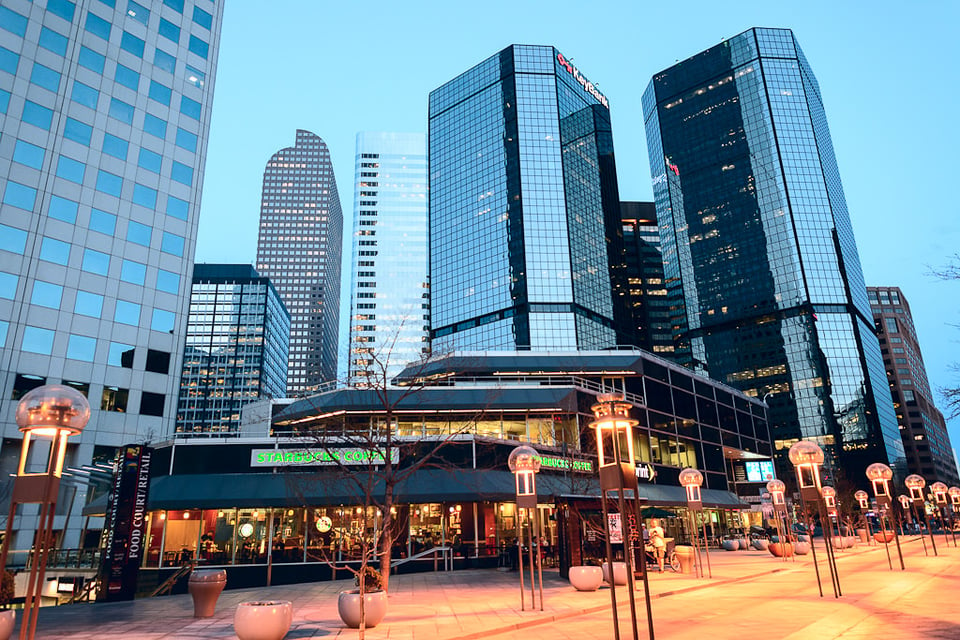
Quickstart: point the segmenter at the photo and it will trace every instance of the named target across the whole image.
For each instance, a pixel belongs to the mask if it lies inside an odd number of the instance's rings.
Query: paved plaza
[[[712,638],[804,638],[857,640],[871,638],[960,638],[960,611],[954,603],[960,580],[960,549],[945,545],[938,536],[939,557],[926,556],[918,538],[903,544],[906,571],[900,571],[894,547],[892,572],[882,547],[862,547],[837,553],[842,598],[834,598],[824,558],[820,557],[824,596],[818,594],[811,555],[784,562],[759,551],[711,552],[712,580],[671,573],[650,575],[656,637],[661,639]],[[544,611],[521,611],[518,575],[488,569],[392,576],[387,618],[379,627],[367,631],[367,639],[527,639],[533,635],[554,639],[614,639],[609,590],[586,593],[577,592],[553,570],[544,573]],[[232,618],[236,603],[251,600],[291,600],[294,606],[294,623],[286,639],[357,637],[357,631],[343,628],[336,611],[337,592],[352,587],[352,581],[336,581],[224,591],[214,618],[193,619],[190,596],[182,595],[143,599],[128,603],[84,604],[44,608],[39,619],[37,638],[87,640],[233,639]],[[618,594],[621,638],[632,638],[624,588]],[[647,637],[642,592],[637,592],[641,639]]]

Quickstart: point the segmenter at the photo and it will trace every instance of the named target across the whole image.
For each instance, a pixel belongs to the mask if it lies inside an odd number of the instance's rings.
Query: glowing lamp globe
[[[929,487],[934,494],[938,503],[946,503],[946,496],[948,489],[947,485],[942,482],[935,482]]]
[[[60,385],[45,385],[34,389],[23,396],[17,407],[15,419],[21,432],[35,436],[78,435],[90,420],[90,406],[83,394],[71,387]]]
[[[822,495],[826,498],[826,497],[830,497],[835,498],[836,496],[836,491],[834,487],[828,486],[824,486],[821,491]]]
[[[789,451],[788,455],[791,462],[794,466],[811,465],[822,465],[824,461],[824,455],[823,450],[815,443],[810,441],[802,440],[792,445]]]
[[[960,504],[960,487],[952,486],[947,490],[953,504],[955,505]]]
[[[784,482],[778,479],[774,479],[766,482],[766,490],[772,494],[783,493],[786,491],[786,486]]]
[[[875,496],[889,500],[888,482],[893,478],[893,471],[888,465],[881,463],[873,463],[866,468],[866,475],[873,485]]]
[[[523,445],[515,448],[511,453],[508,459],[508,466],[512,473],[538,473],[542,464],[542,460],[540,455],[536,450],[531,447]]]
[[[684,468],[679,475],[679,481],[681,486],[688,487],[694,486],[699,487],[703,485],[703,476],[701,472],[692,468]]]
[[[898,495],[898,499],[903,509],[908,509],[911,503],[911,499],[905,494]]]
[[[869,496],[865,490],[859,490],[854,493],[854,498],[859,502],[861,509],[866,509],[869,505]]]
[[[638,425],[639,421],[630,417],[629,412],[632,405],[624,400],[622,395],[614,393],[597,395],[597,404],[590,407],[596,419],[588,425],[596,430],[598,460],[600,468],[610,464],[618,464],[622,462],[633,464],[634,458],[632,427]],[[625,441],[627,450],[625,458],[616,443],[621,436]]]
[[[926,485],[925,479],[921,476],[917,474],[911,474],[906,477],[904,481],[905,486],[907,487],[913,500],[922,500],[923,490]]]

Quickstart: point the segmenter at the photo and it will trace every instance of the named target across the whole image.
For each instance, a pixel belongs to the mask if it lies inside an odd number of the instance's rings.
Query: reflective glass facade
[[[406,363],[419,360],[428,350],[430,311],[427,271],[427,202],[426,141],[423,133],[381,133],[363,132],[357,138],[352,253],[348,372],[350,384],[357,386],[380,384],[402,370]]]
[[[239,430],[241,407],[258,399],[285,397],[290,326],[290,317],[272,284],[248,265],[197,264],[194,270],[176,426],[176,432],[234,432]]]
[[[288,391],[292,396],[304,394],[322,383],[336,380],[342,228],[342,211],[329,152],[323,140],[309,131],[297,130],[295,146],[283,149],[272,156],[264,172],[256,270],[274,284],[291,316]]]
[[[916,330],[908,302],[898,287],[868,287],[867,292],[873,315],[895,408],[909,473],[922,475],[929,484],[939,480],[950,486],[960,485],[954,454],[943,415],[935,406],[934,397],[929,384]]]
[[[904,456],[870,313],[863,279],[817,82],[789,29],[752,29],[655,75],[644,96],[643,107],[668,290],[685,301],[685,312],[674,317],[676,358],[755,396],[768,398],[771,409],[770,423],[784,474],[789,468],[785,451],[799,438],[816,439],[828,452],[827,473],[835,473],[838,466],[859,483],[866,465],[880,459],[903,471]]]
[[[675,353],[671,325],[671,301],[664,280],[664,269],[655,204],[651,202],[621,202],[621,212],[624,243],[624,263],[627,286],[626,292],[637,346],[665,357],[670,357]]]
[[[622,342],[629,327],[625,304],[620,304],[622,242],[608,100],[553,47],[512,45],[432,92],[429,99],[430,261],[433,351],[469,348],[543,350],[609,347]]]
[[[135,3],[85,0],[3,0],[0,10],[0,364],[0,423],[4,438],[0,458],[5,483],[19,456],[21,435],[13,419],[17,401],[28,385],[68,383],[88,395],[92,416],[83,434],[71,439],[66,466],[88,464],[99,456],[109,459],[115,447],[173,433],[192,267],[224,3],[206,0],[154,3],[149,11],[132,10]],[[67,530],[62,547],[76,547],[83,522],[76,507],[68,524],[59,516],[53,527]],[[30,548],[33,506],[24,508],[27,520],[12,548]],[[88,487],[81,484],[75,495],[81,505],[87,498]]]

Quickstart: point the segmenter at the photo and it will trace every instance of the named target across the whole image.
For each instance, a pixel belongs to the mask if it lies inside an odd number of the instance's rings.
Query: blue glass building
[[[456,349],[597,349],[628,342],[629,323],[622,294],[622,240],[608,100],[560,52],[549,46],[512,45],[431,92],[429,100],[429,229],[433,351],[446,352]]]
[[[870,462],[885,461],[902,470],[904,455],[834,153],[817,80],[790,30],[756,27],[656,74],[644,95],[643,108],[668,289],[685,301],[685,310],[674,318],[676,358],[771,404],[771,432],[781,464],[780,475],[793,474],[786,460],[787,449],[800,438],[817,440],[826,451],[828,475],[841,468],[853,482],[864,483],[863,470]]]

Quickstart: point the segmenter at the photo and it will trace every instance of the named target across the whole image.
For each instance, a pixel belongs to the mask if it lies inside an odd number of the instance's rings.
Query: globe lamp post
[[[795,468],[800,492],[803,515],[810,539],[811,549],[816,576],[821,597],[823,593],[814,539],[814,527],[812,517],[808,511],[808,504],[812,504],[819,515],[822,523],[826,520],[822,507],[820,468],[825,458],[822,449],[812,441],[800,440],[792,445],[788,453],[788,457]],[[825,547],[834,595],[838,598],[842,595],[836,570],[833,559],[831,536],[824,532]]]
[[[831,537],[833,536],[833,530],[835,524],[839,538],[840,530],[836,498],[836,491],[834,487],[830,486],[823,486],[821,492],[827,516],[827,523]],[[838,539],[832,537],[832,541]]]
[[[905,569],[892,508],[892,495],[890,489],[890,482],[894,476],[890,467],[882,463],[873,463],[866,468],[866,476],[871,482],[880,513],[880,521],[884,547],[887,553],[889,568],[893,570],[892,560],[889,552],[888,537],[886,531],[885,518],[889,520],[893,537],[896,544],[901,570]]]
[[[858,502],[864,522],[867,533],[867,541],[869,545],[872,538],[872,534],[869,519],[866,517],[870,507],[869,502],[869,494],[865,491],[861,489],[854,492],[854,497]]]
[[[689,467],[682,470],[679,475],[679,482],[685,489],[692,534],[696,556],[696,565],[698,577],[703,578],[701,549],[699,541],[701,530],[697,525],[697,514],[702,514],[702,506],[701,487],[703,483],[703,474],[696,469]],[[701,523],[703,538],[703,553],[706,557],[708,569],[708,575],[712,580],[712,569],[710,565],[709,551],[707,544],[705,522],[701,517]]]
[[[917,474],[911,474],[904,479],[904,483],[908,490],[912,501],[914,519],[916,520],[919,526],[920,518],[918,512],[922,513],[924,524],[925,522],[931,541],[931,545],[935,556],[939,555],[933,535],[924,501],[924,489],[926,485],[925,479],[921,476]],[[921,526],[921,538],[926,556],[928,555]]]
[[[603,517],[607,527],[606,550],[611,579],[610,589],[615,637],[619,637],[619,624],[617,612],[613,548],[611,544],[611,531],[608,502],[609,492],[615,492],[618,506],[626,566],[633,640],[638,640],[637,616],[634,593],[634,580],[632,544],[642,544],[635,526],[627,530],[626,492],[631,492],[634,499],[632,518],[634,523],[640,523],[638,492],[638,483],[635,471],[632,428],[639,423],[628,414],[631,406],[620,393],[607,393],[598,395],[596,404],[591,407],[596,419],[590,424],[596,433]],[[639,562],[644,589],[649,639],[654,640],[654,631],[649,587],[645,558],[641,555]]]
[[[948,488],[946,484],[940,481],[931,484],[930,488],[935,498],[935,504],[939,514],[942,527],[944,531],[944,539],[948,542],[948,529],[951,529],[950,533],[952,534],[952,529],[947,524],[946,512]],[[953,540],[955,547],[956,545],[955,536]]]
[[[521,597],[521,609],[525,611],[524,592],[523,540],[523,528],[521,522],[521,510],[526,508],[529,533],[529,562],[531,597],[531,607],[536,609],[536,583],[534,569],[535,565],[539,579],[539,590],[540,610],[543,611],[543,593],[541,555],[538,548],[535,562],[533,549],[539,527],[538,526],[536,477],[541,467],[542,459],[538,452],[529,446],[518,446],[511,453],[508,459],[508,467],[515,474],[517,517],[517,536]]]
[[[17,473],[14,479],[13,492],[0,558],[0,566],[5,569],[17,506],[23,504],[40,504],[40,509],[33,547],[34,557],[28,579],[20,631],[20,640],[34,640],[41,595],[49,549],[52,543],[53,524],[57,497],[67,448],[67,440],[70,436],[80,434],[90,418],[90,408],[87,399],[75,388],[59,385],[43,385],[25,394],[17,406],[16,421],[23,438]],[[32,472],[27,469],[31,448],[34,443],[50,438],[44,471]],[[44,454],[38,453],[36,459]]]
[[[786,485],[782,480],[776,479],[766,482],[766,488],[771,497],[774,510],[774,520],[778,536],[777,544],[784,545],[791,545],[792,543],[787,521],[787,506],[785,500]],[[785,550],[781,555],[782,559],[786,562],[787,554]],[[796,558],[792,552],[789,557]]]

